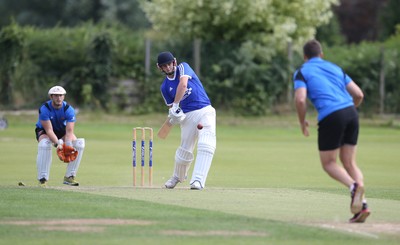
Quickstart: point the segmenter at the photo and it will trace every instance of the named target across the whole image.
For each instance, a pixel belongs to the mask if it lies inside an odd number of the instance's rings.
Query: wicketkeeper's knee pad
[[[78,138],[78,139],[72,142],[72,143],[74,147],[78,152],[78,154],[77,158],[73,161],[69,163],[68,163],[66,172],[65,176],[69,177],[70,176],[76,176],[81,161],[85,146],[85,139],[83,138]]]
[[[40,149],[51,150],[52,143],[50,139],[46,138],[44,139],[42,139],[38,144],[38,148]]]
[[[214,133],[210,132],[199,133],[199,138],[198,143],[197,150],[200,151],[206,152],[213,155],[216,149],[216,137]]]
[[[52,149],[51,151],[52,144],[51,140],[47,138],[41,140],[38,144],[37,165],[37,179],[46,178],[44,179],[49,180],[51,162],[52,160]]]
[[[84,149],[85,147],[85,139],[83,138],[78,138],[78,139],[72,142],[74,147],[78,150],[80,149]]]

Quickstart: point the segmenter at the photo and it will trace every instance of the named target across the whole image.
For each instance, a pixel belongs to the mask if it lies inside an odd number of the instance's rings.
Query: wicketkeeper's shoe
[[[192,184],[191,182],[190,189],[193,190],[202,190],[203,188],[200,182],[196,180],[196,182],[195,180]]]
[[[39,181],[39,186],[43,188],[46,188],[47,186],[47,180],[45,178],[41,178]]]
[[[360,213],[363,207],[364,193],[364,188],[357,183],[354,183],[354,187],[352,191],[351,192],[351,212],[354,214],[356,214]]]
[[[367,218],[370,214],[370,212],[368,208],[367,203],[363,203],[363,206],[361,211],[353,216],[349,221],[351,223],[364,223]]]
[[[178,178],[174,176],[172,177],[165,183],[165,187],[168,189],[172,189],[180,182]]]
[[[68,185],[73,186],[79,186],[79,182],[76,181],[74,177],[75,176],[71,176],[69,177],[64,177],[64,182],[62,183]]]

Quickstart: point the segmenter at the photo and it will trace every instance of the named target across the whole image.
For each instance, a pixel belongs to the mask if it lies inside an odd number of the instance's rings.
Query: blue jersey
[[[317,57],[310,59],[305,63],[295,72],[293,77],[295,90],[302,87],[307,88],[307,96],[318,112],[318,121],[320,121],[328,115],[338,110],[354,105],[353,100],[346,88],[347,84],[353,80],[341,69],[341,68],[334,64]]]
[[[66,126],[67,122],[74,122],[76,121],[75,112],[74,108],[66,102],[64,100],[62,107],[59,109],[55,109],[52,105],[52,101],[50,100],[46,102],[39,108],[39,118],[36,124],[37,129],[38,128],[43,128],[43,127],[40,122],[42,119],[42,121],[46,121],[50,120],[53,128],[53,131],[65,131]]]
[[[180,106],[184,113],[185,113],[203,108],[211,104],[206,92],[201,82],[191,67],[186,63],[184,62],[178,65],[173,78],[166,77],[163,82],[160,89],[165,102],[169,107],[174,101],[177,89],[181,76],[188,76],[188,82],[187,89],[181,101],[180,102]]]

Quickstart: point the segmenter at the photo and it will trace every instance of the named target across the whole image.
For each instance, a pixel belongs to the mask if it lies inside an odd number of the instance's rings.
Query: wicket
[[[153,152],[153,129],[149,127],[134,127],[133,130],[132,152],[133,178],[133,186],[136,186],[136,167],[137,163],[136,158],[136,146],[137,130],[141,131],[141,186],[144,186],[144,180],[145,176],[144,172],[145,166],[145,149],[146,135],[146,131],[149,131],[149,157],[148,161],[149,173],[149,186],[152,186],[152,180]]]

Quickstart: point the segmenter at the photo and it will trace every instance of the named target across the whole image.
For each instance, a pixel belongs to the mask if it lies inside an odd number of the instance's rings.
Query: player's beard
[[[52,104],[53,102],[53,107],[58,109],[62,107],[63,101],[64,100],[57,101],[59,100],[53,100]]]
[[[165,72],[164,70],[164,73],[168,76],[169,76],[173,75],[176,69],[176,66],[173,66],[173,70],[172,68],[171,72]]]

